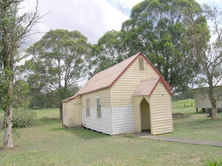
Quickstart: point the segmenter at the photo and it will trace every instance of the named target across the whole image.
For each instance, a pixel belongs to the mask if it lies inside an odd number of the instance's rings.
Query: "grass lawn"
[[[209,116],[208,118],[205,113],[196,113],[195,107],[194,105],[196,104],[192,104],[190,103],[195,103],[193,99],[188,99],[184,100],[180,100],[175,102],[173,102],[173,113],[182,113],[186,115],[188,115],[188,117],[182,118],[174,118],[174,133],[166,134],[162,135],[165,137],[185,138],[188,139],[205,140],[209,140],[222,141],[222,134],[221,130],[222,126],[222,113],[219,113],[218,116],[220,119],[216,120],[212,120]],[[186,105],[184,108],[184,104]]]
[[[190,114],[189,117],[185,118],[174,118],[174,133],[166,134],[163,135],[164,137],[169,136],[167,137],[184,138],[188,139],[205,140],[209,140],[222,141],[222,113],[219,113],[218,115],[220,119],[216,120],[212,120],[210,117],[206,117],[206,114],[200,113],[196,114]],[[189,112],[191,111],[186,111]]]
[[[54,109],[56,108],[52,109],[49,108],[47,109],[33,110],[36,111],[37,115],[38,120],[39,119],[44,118],[48,119],[46,118],[52,118],[50,119],[57,118],[60,116],[59,113],[59,109],[57,108],[58,109]]]
[[[184,100],[179,100],[172,103],[172,107],[173,109],[175,108],[179,108],[194,107],[195,105],[195,100],[193,99],[186,99]]]
[[[36,110],[40,121],[38,125],[18,130],[22,136],[19,138],[14,138],[14,142],[15,148],[8,150],[0,149],[0,165],[84,165],[149,165],[171,165],[169,166],[176,165],[204,165],[207,160],[215,159],[218,160],[222,158],[222,148],[207,146],[195,145],[160,141],[137,138],[131,135],[111,136],[87,130],[67,130],[62,128],[62,124],[58,117],[59,113],[58,109],[49,109],[45,110]],[[218,140],[222,141],[222,134],[221,130],[222,126],[222,120],[213,120],[206,118],[205,114],[189,114],[189,117],[185,118],[174,118],[174,133],[162,135],[171,137],[184,138]],[[0,142],[3,142],[3,131],[0,131]],[[187,110],[188,114],[191,111]]]

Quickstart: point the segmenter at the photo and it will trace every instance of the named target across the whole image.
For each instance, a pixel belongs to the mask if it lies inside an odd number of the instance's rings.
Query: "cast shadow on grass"
[[[45,117],[41,117],[43,118],[38,119],[37,123],[35,124],[39,126],[44,125],[56,123],[62,123],[62,121],[58,118],[53,118]]]
[[[87,129],[82,128],[70,129],[66,129],[61,126],[62,127],[52,128],[51,127],[50,131],[61,131],[65,132],[64,131],[69,133],[80,138],[85,140],[96,139],[106,138],[110,136],[109,135],[102,133],[94,131]]]

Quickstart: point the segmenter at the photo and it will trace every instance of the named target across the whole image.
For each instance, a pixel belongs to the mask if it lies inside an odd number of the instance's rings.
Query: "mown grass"
[[[194,99],[187,99],[183,100],[179,100],[174,102],[172,102],[172,111],[173,113],[177,113],[180,112],[178,113],[192,114],[196,113],[195,107],[195,103]]]
[[[184,100],[179,100],[172,103],[172,107],[173,109],[176,108],[184,108],[191,107],[195,107],[195,103],[194,99],[186,99]]]
[[[187,99],[185,100],[180,100],[172,103],[173,107],[173,113],[180,113],[187,114],[190,116],[185,116],[181,118],[174,117],[173,121],[174,125],[174,132],[169,134],[165,134],[162,136],[167,137],[183,138],[187,139],[206,140],[209,140],[222,141],[222,134],[221,130],[222,126],[222,113],[218,113],[219,120],[213,120],[204,113],[196,113],[194,104],[190,104],[194,102],[195,104],[194,99]],[[185,102],[186,107],[183,107],[183,106]]]
[[[222,158],[222,148],[207,146],[177,143],[168,142],[138,138],[131,135],[111,136],[104,134],[82,129],[76,130],[67,130],[62,128],[62,124],[58,117],[59,113],[58,109],[49,109],[45,110],[37,110],[39,121],[38,125],[18,130],[22,136],[19,138],[15,138],[14,141],[15,148],[8,150],[0,149],[0,165],[147,165],[179,165],[204,165],[207,160],[218,160]],[[162,136],[168,136],[182,138],[195,138],[197,137],[192,135],[198,135],[198,138],[205,138],[215,140],[221,140],[222,137],[221,132],[222,124],[221,120],[215,121],[205,117],[205,114],[190,114],[189,118],[178,118],[174,119],[174,133]],[[3,132],[0,130],[0,142],[3,142]],[[215,132],[215,126],[219,128]]]
[[[210,117],[206,117],[206,114],[200,113],[196,114],[190,114],[190,116],[189,117],[179,118],[174,118],[173,122],[174,124],[174,132],[169,134],[165,134],[163,135],[164,137],[169,136],[167,137],[183,138],[188,139],[205,140],[209,140],[222,141],[222,131],[221,133],[222,125],[222,113],[219,113],[218,115],[220,119],[216,120],[212,120]]]
[[[37,113],[37,117],[38,119],[45,118],[49,118],[47,119],[52,118],[53,119],[54,118],[58,118],[59,116],[59,110],[60,109],[56,108],[51,109],[53,108],[47,108],[49,109],[45,109],[33,110]]]

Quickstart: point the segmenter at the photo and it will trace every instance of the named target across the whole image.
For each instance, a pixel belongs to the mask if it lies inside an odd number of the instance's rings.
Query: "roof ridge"
[[[102,71],[101,71],[93,76],[91,79],[95,76],[102,73],[102,72],[106,72],[105,71],[115,67],[115,66],[120,65],[120,64],[125,62],[126,60],[130,60],[129,59],[134,57],[135,55],[135,57],[142,52],[137,52],[139,53],[132,55],[134,56],[129,57],[126,59],[114,65],[109,67],[110,68],[107,68]]]
[[[84,94],[90,93],[92,92],[106,88],[111,88],[116,82],[135,61],[137,58],[141,56],[150,66],[156,73],[159,76],[157,77],[152,77],[148,80],[153,80],[162,81],[165,87],[167,87],[169,91],[170,90],[170,86],[159,72],[145,56],[142,52],[138,52],[138,53],[117,64],[106,69],[96,74],[89,80],[87,82],[75,95],[67,99],[69,101]]]

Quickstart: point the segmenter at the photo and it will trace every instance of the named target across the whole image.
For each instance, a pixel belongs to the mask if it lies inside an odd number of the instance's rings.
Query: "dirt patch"
[[[173,113],[173,117],[176,118],[186,118],[190,116],[189,114],[177,113]]]
[[[6,148],[0,147],[0,152],[3,151],[16,151],[21,148],[23,148],[21,146],[17,145],[16,145],[12,148]]]

